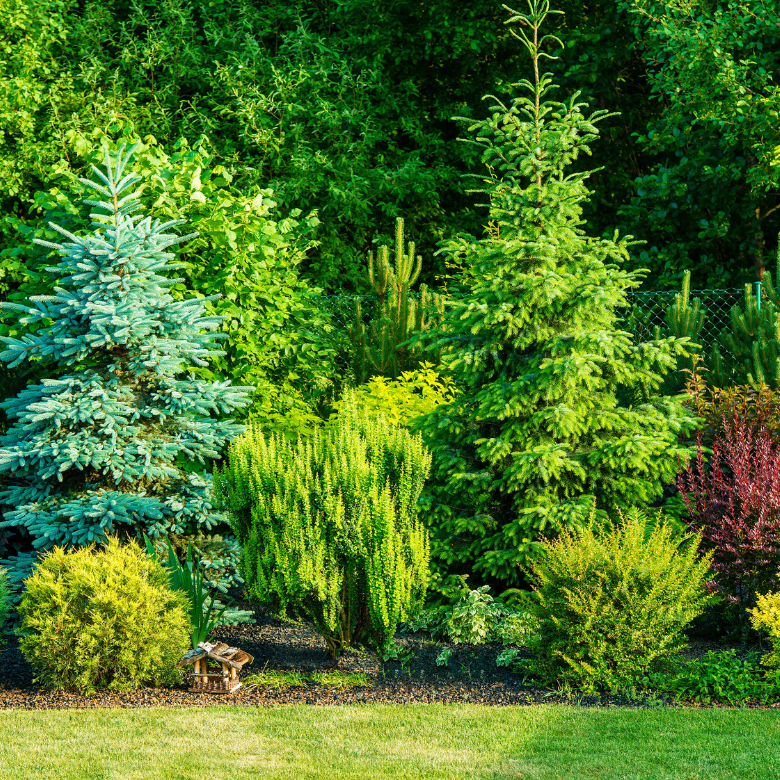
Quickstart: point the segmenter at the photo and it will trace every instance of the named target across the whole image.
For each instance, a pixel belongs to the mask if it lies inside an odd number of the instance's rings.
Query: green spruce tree
[[[597,135],[595,123],[609,115],[602,111],[584,117],[576,93],[566,104],[544,99],[554,87],[549,74],[538,75],[544,45],[561,41],[538,32],[549,11],[549,0],[530,0],[528,13],[511,12],[509,22],[521,25],[516,37],[527,47],[533,61],[534,82],[523,81],[515,86],[531,96],[516,97],[508,108],[495,97],[490,119],[469,122],[489,173],[484,181],[492,225],[485,238],[461,235],[445,243],[442,250],[464,261],[469,268],[469,294],[445,314],[444,328],[433,346],[445,350],[443,360],[463,394],[424,417],[420,427],[433,454],[432,481],[427,494],[427,521],[432,533],[432,552],[444,573],[475,572],[479,577],[517,583],[529,553],[542,537],[585,524],[594,508],[598,517],[657,499],[692,453],[677,440],[695,428],[695,421],[676,399],[656,396],[664,374],[675,367],[688,339],[671,337],[639,344],[621,329],[616,307],[626,307],[626,290],[639,286],[641,274],[622,271],[618,265],[628,259],[629,237],[611,240],[589,237],[580,229],[582,204],[590,194],[583,183],[590,174],[566,172]],[[651,398],[631,405],[619,398]]]
[[[27,304],[5,303],[1,306],[19,313],[20,336],[2,338],[5,348],[0,357],[12,370],[31,360],[50,369],[50,378],[32,384],[1,405],[11,424],[0,440],[0,472],[5,480],[0,499],[6,510],[0,528],[17,528],[28,535],[32,550],[0,562],[16,587],[29,574],[40,550],[104,542],[109,534],[125,536],[195,535],[208,550],[204,561],[212,586],[216,572],[223,575],[220,585],[229,584],[240,554],[236,541],[225,540],[216,554],[208,532],[227,521],[213,506],[211,477],[192,468],[218,457],[227,441],[241,432],[241,427],[216,417],[245,405],[251,388],[231,387],[229,382],[201,382],[186,371],[219,354],[216,330],[222,318],[206,315],[203,298],[175,302],[168,289],[181,281],[165,275],[178,267],[168,250],[196,235],[179,237],[169,232],[183,221],[157,222],[137,215],[139,191],[132,191],[141,178],[126,170],[135,146],[125,152],[123,145],[113,159],[106,148],[104,172],[92,166],[102,184],[82,179],[100,198],[84,202],[92,207],[93,233],[79,237],[54,224],[50,226],[66,238],[62,244],[36,241],[62,255],[58,263],[47,270],[58,279],[52,295],[33,296]]]

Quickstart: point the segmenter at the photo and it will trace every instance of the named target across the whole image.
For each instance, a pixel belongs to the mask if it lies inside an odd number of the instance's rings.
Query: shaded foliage
[[[327,290],[363,291],[362,260],[379,230],[378,242],[391,242],[395,216],[406,215],[408,232],[426,255],[440,239],[461,228],[477,233],[482,217],[459,184],[459,175],[478,162],[473,150],[457,142],[458,130],[450,117],[473,112],[486,92],[512,97],[512,84],[528,71],[507,33],[501,6],[493,0],[434,0],[422,4],[413,0],[327,0],[314,6],[300,1],[284,4],[227,0],[196,4],[178,0],[96,3],[71,0],[0,0],[0,49],[5,63],[0,82],[0,205],[24,220],[35,192],[48,189],[50,171],[57,162],[80,173],[95,127],[115,136],[132,127],[140,137],[154,136],[169,155],[179,138],[209,137],[219,162],[238,165],[237,185],[272,187],[283,210],[320,211],[320,246],[303,261],[306,272]],[[599,235],[613,222],[617,208],[629,199],[631,180],[646,168],[629,132],[642,129],[655,108],[646,102],[647,88],[628,12],[610,0],[572,3],[552,26],[569,44],[555,68],[555,79],[567,89],[582,85],[584,100],[619,108],[624,114],[607,119],[603,129],[610,140],[598,152],[597,162],[607,164],[610,186],[601,188],[586,215]],[[422,280],[430,284],[445,268],[432,264]],[[0,274],[14,273],[14,264],[8,259]]]

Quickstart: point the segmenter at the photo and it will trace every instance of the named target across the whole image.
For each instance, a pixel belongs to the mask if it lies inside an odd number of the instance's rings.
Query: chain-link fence
[[[633,334],[641,341],[654,339],[656,327],[660,328],[661,336],[665,335],[667,311],[680,291],[632,291],[627,294],[630,306],[617,310],[623,319],[622,327]],[[352,350],[349,333],[354,326],[359,302],[363,322],[368,323],[374,314],[376,303],[376,296],[339,295],[322,297],[323,308],[329,313],[334,330],[334,343],[338,344],[337,363],[340,369],[348,373],[352,371]],[[724,356],[730,354],[719,338],[722,331],[731,327],[731,310],[734,305],[744,305],[744,289],[730,288],[728,289],[690,291],[690,302],[699,299],[704,313],[704,320],[702,330],[697,340],[707,354],[717,342]],[[446,307],[459,299],[456,295],[443,299]],[[756,290],[760,295],[760,287]]]
[[[701,344],[705,354],[709,352],[714,344],[718,342],[722,355],[731,355],[719,338],[722,330],[731,328],[731,311],[734,305],[743,305],[745,297],[744,289],[730,288],[718,290],[690,290],[689,300],[691,304],[698,298],[704,315],[703,326],[696,342]],[[631,306],[620,312],[624,318],[624,328],[635,335],[639,341],[646,341],[654,338],[656,327],[660,328],[661,336],[665,335],[667,328],[666,318],[668,310],[679,291],[633,291],[627,295]]]

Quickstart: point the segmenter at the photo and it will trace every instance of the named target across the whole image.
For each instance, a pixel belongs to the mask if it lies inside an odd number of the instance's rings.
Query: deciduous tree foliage
[[[135,135],[134,170],[139,175],[140,200],[152,218],[162,220],[185,219],[199,234],[178,252],[184,279],[170,288],[176,300],[194,293],[203,299],[207,312],[221,316],[224,355],[216,356],[208,366],[195,369],[200,377],[211,380],[228,378],[235,383],[260,387],[255,399],[261,403],[276,394],[276,406],[284,411],[302,402],[301,392],[312,398],[329,387],[335,371],[325,337],[331,328],[320,307],[318,289],[300,279],[299,265],[311,243],[318,221],[315,215],[280,214],[273,191],[263,188],[240,189],[233,183],[237,176],[235,166],[218,163],[212,146],[203,138],[191,146],[185,139],[178,139],[170,156],[152,139],[143,144]],[[52,291],[53,279],[45,270],[50,261],[51,249],[32,245],[34,239],[53,240],[58,234],[48,224],[54,222],[79,236],[90,231],[89,215],[79,202],[89,189],[66,169],[61,169],[51,177],[49,189],[35,193],[33,212],[24,220],[9,216],[6,221],[17,233],[17,240],[0,252],[0,258],[12,261],[23,257],[24,263],[17,288],[6,297],[15,302]],[[105,148],[116,149],[116,145],[100,131],[94,132],[87,160],[99,164]],[[15,323],[0,327],[0,333],[17,336],[25,330]]]
[[[363,290],[363,259],[375,240],[391,243],[395,217],[405,216],[408,235],[427,257],[440,239],[460,230],[479,231],[481,215],[459,184],[459,175],[479,162],[469,147],[458,143],[453,114],[471,115],[486,91],[511,97],[512,85],[525,68],[503,23],[501,5],[493,0],[326,0],[315,5],[298,0],[283,4],[252,0],[103,2],[67,0],[0,0],[0,124],[0,205],[25,220],[35,192],[49,189],[50,169],[62,159],[64,167],[81,174],[94,144],[90,135],[96,127],[116,137],[132,127],[141,139],[153,135],[168,155],[181,137],[193,144],[203,134],[211,141],[218,163],[235,163],[235,186],[272,188],[283,212],[320,210],[319,247],[312,247],[303,263],[307,273],[327,290]],[[610,177],[587,216],[598,235],[614,222],[615,210],[631,198],[630,182],[645,169],[629,135],[632,130],[644,131],[647,88],[628,13],[611,0],[569,3],[556,31],[571,44],[556,65],[555,76],[563,85],[584,84],[584,99],[619,108],[623,115],[606,119],[604,127],[611,141],[598,151]],[[444,269],[431,264],[421,280],[431,284]],[[18,272],[18,260],[3,260],[0,275]],[[0,243],[6,234],[14,242],[12,226],[0,224]]]
[[[662,113],[636,137],[641,149],[657,158],[657,164],[639,176],[633,201],[622,210],[624,220],[640,238],[649,240],[648,246],[638,254],[638,262],[652,269],[657,287],[667,290],[687,268],[692,271],[694,288],[731,286],[761,278],[770,253],[774,254],[780,222],[778,150],[780,146],[778,71],[780,64],[780,4],[775,0],[729,0],[717,3],[706,0],[621,0],[620,4],[631,13],[639,52],[647,67],[652,96]]]

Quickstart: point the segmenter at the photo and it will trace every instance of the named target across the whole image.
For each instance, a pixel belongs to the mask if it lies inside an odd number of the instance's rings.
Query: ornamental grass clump
[[[215,473],[216,494],[232,514],[236,534],[244,546],[243,572],[248,596],[273,610],[310,620],[325,640],[332,656],[337,656],[344,648],[361,644],[378,648],[390,643],[398,624],[421,602],[428,585],[429,548],[427,531],[418,519],[417,501],[430,468],[430,457],[418,436],[358,410],[350,397],[341,406],[336,423],[293,445],[277,434],[267,436],[254,427],[230,445],[228,465]]]
[[[676,536],[661,516],[651,525],[641,511],[635,509],[622,516],[616,525],[599,528],[593,521],[584,528],[562,534],[557,540],[546,541],[527,572],[537,598],[527,601],[537,621],[529,645],[536,657],[526,668],[544,680],[565,679],[586,691],[628,689],[637,686],[646,675],[660,670],[683,648],[682,629],[705,608],[708,597],[705,589],[712,553],[700,557],[696,535]]]
[[[167,573],[160,563],[148,556],[135,541],[123,545],[115,538],[110,538],[102,549],[92,545],[71,551],[56,547],[47,553],[28,580],[18,609],[21,617],[20,648],[35,671],[35,681],[52,690],[73,690],[86,694],[100,690],[125,691],[147,684],[168,685],[182,681],[175,664],[189,647],[190,628],[186,595],[170,590]]]

